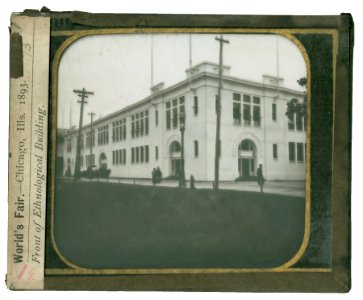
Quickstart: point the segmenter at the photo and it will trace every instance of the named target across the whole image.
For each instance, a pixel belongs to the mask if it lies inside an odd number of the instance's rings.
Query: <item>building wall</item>
[[[185,164],[185,175],[187,180],[192,173],[196,180],[214,180],[216,121],[215,98],[218,92],[218,83],[217,76],[210,76],[206,75],[164,92],[155,94],[152,98],[130,109],[110,117],[106,117],[95,122],[95,145],[92,150],[95,155],[95,165],[99,167],[99,158],[102,152],[106,155],[107,165],[111,170],[111,177],[151,178],[152,168],[160,167],[164,177],[171,175],[171,159],[170,146],[173,141],[181,142],[181,136],[179,128],[166,129],[166,103],[183,96],[185,100],[185,111],[186,117],[184,150]],[[303,94],[269,86],[255,85],[231,80],[224,80],[222,94],[221,133],[220,180],[226,180],[231,181],[240,176],[239,167],[239,160],[241,153],[238,148],[241,142],[246,139],[252,140],[255,148],[254,170],[259,164],[263,164],[264,176],[269,180],[305,180],[305,162],[289,161],[289,142],[300,143],[306,143],[306,131],[288,130],[288,121],[285,115],[287,101],[293,98],[303,101]],[[258,96],[260,100],[260,109],[261,121],[260,126],[248,125],[243,124],[243,116],[241,124],[233,124],[233,93],[244,95]],[[141,137],[131,138],[131,115],[147,110],[149,114],[149,134]],[[126,117],[127,136],[125,141],[112,142],[112,122]],[[74,172],[77,130],[65,136],[65,141],[72,135],[72,151],[67,153],[67,146],[63,147],[64,151],[64,167],[65,173],[70,160],[71,174]],[[131,147],[149,146],[149,162],[131,163]],[[109,124],[109,143],[104,145],[97,145],[97,127]],[[112,156],[112,151],[126,149],[126,164],[113,165]],[[90,153],[90,148],[85,148],[80,152],[84,162],[81,171],[86,169],[85,156]],[[272,106],[274,102],[277,107],[276,121],[272,119]],[[198,96],[198,114],[194,113],[194,96]],[[273,144],[277,145],[277,158],[273,158]],[[194,141],[198,141],[198,157],[195,153]],[[158,125],[155,120],[155,110],[158,110]],[[158,147],[158,160],[155,155],[155,147]],[[89,131],[87,125],[82,132]]]

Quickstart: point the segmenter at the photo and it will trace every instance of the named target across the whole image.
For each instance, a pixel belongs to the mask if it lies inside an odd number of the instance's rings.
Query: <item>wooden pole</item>
[[[220,129],[221,107],[221,95],[223,75],[223,43],[229,43],[229,41],[222,38],[222,36],[220,38],[216,37],[215,39],[220,42],[219,57],[219,76],[218,89],[218,93],[216,101],[216,112],[217,116],[216,121],[216,129],[215,152],[215,164],[214,185],[214,189],[218,190],[219,186],[219,169],[220,149],[221,145],[220,138]]]
[[[89,92],[87,91],[83,88],[82,90],[73,90],[74,93],[78,94],[78,95],[81,99],[77,101],[77,102],[81,104],[80,111],[80,115],[78,133],[76,149],[76,159],[75,163],[74,180],[75,181],[79,178],[80,168],[80,148],[81,134],[83,122],[83,118],[84,104],[85,104],[89,103],[84,99],[88,98],[88,95],[93,95],[93,92]]]

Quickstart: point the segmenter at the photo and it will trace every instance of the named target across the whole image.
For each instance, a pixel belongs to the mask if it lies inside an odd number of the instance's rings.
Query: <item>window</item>
[[[194,107],[193,105],[194,115],[197,116],[198,114],[198,96],[194,96]]]
[[[131,149],[131,163],[134,163],[135,161],[135,151],[133,146]]]
[[[125,149],[122,149],[118,150],[112,151],[112,161],[113,165],[124,164],[126,163],[126,151]],[[133,148],[132,149],[133,151]]]
[[[305,130],[304,117],[303,115],[294,113],[292,116],[288,117],[288,129],[291,130],[296,130],[294,129],[301,131]]]
[[[240,101],[241,99],[241,95],[237,93],[233,93],[233,123],[239,125],[241,124],[241,105]]]
[[[169,130],[172,125],[173,129],[178,129],[179,115],[181,112],[185,112],[185,98],[186,97],[182,96],[178,98],[180,99],[173,99],[172,101],[168,101],[166,104],[166,129]]]
[[[248,104],[243,104],[243,116],[244,124],[247,125],[251,125],[251,115],[250,110],[251,106]]]
[[[158,111],[156,108],[155,113],[155,126],[158,126]]]
[[[278,157],[278,148],[277,144],[273,144],[273,159],[277,159]]]
[[[88,155],[86,155],[86,166],[89,167],[94,166],[95,156],[94,154],[90,155],[92,154]]]
[[[135,122],[133,114],[131,117],[131,137],[134,138],[135,136]]]
[[[292,117],[288,117],[288,129],[290,130],[294,130],[295,128],[295,124],[294,119],[295,115],[290,116]]]
[[[247,103],[251,103],[251,96],[249,95],[243,95],[243,102]]]
[[[301,115],[296,115],[296,129],[302,131],[303,129],[303,116]]]
[[[171,127],[171,104],[172,103],[168,102],[166,104],[166,129],[170,129]]]
[[[140,161],[141,163],[144,162],[144,148],[142,145],[140,148]]]
[[[237,93],[233,93],[233,101],[239,101],[240,103],[241,99],[241,94]]]
[[[138,112],[135,116],[135,136],[138,137],[139,135],[140,126],[139,121],[139,116]]]
[[[124,118],[117,121],[113,122],[112,123],[112,141],[115,142],[116,142],[127,139],[126,138],[126,118]]]
[[[140,127],[140,136],[143,136],[144,134],[144,113],[142,112],[140,112],[140,121],[139,119]]]
[[[82,156],[80,156],[80,167],[83,167],[84,165],[84,157]]]
[[[122,136],[123,140],[126,140],[126,118],[123,118],[122,125],[123,131]]]
[[[295,160],[295,143],[293,142],[289,142],[289,160],[290,162],[294,162]]]
[[[260,106],[255,106],[254,104],[253,109],[253,124],[256,126],[260,126],[260,121],[261,117],[260,116]]]
[[[304,155],[303,150],[304,146],[303,143],[297,143],[297,161],[299,162],[303,162],[304,160]]]
[[[148,135],[149,131],[149,115],[148,110],[147,110],[135,114],[131,116],[131,137],[133,138],[141,136]],[[123,126],[123,134],[125,140],[126,138],[126,119],[124,119]]]
[[[109,140],[109,131],[108,133],[109,126],[107,125],[105,125],[98,128],[98,145],[101,145],[108,144]]]
[[[172,112],[173,118],[172,116],[173,120],[173,127],[174,129],[178,127],[178,112],[177,99],[174,99],[172,102],[173,107]]]
[[[136,163],[140,162],[139,161],[139,147],[135,147],[136,151]]]
[[[92,130],[92,135],[90,130],[88,133],[87,131],[86,136],[86,148],[90,148],[91,146],[94,147],[95,145],[95,130]]]
[[[158,146],[155,146],[155,160],[158,160]]]
[[[194,156],[197,157],[199,156],[198,141],[195,140],[194,143]]]
[[[272,103],[272,120],[275,121],[277,120],[277,107],[276,103]]]
[[[145,113],[145,117],[144,121],[145,127],[145,135],[148,135],[149,131],[149,117],[148,110],[146,110]]]
[[[145,147],[145,152],[144,150],[145,154],[145,162],[149,162],[149,147],[147,144]]]

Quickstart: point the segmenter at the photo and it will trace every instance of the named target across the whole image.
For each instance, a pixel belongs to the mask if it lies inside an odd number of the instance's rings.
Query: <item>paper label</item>
[[[11,34],[15,42],[11,46],[17,50],[11,56],[10,101],[9,158],[8,236],[8,262],[7,285],[9,289],[43,289],[44,271],[46,203],[47,157],[48,107],[50,18],[41,16],[33,17],[13,15],[11,21]]]

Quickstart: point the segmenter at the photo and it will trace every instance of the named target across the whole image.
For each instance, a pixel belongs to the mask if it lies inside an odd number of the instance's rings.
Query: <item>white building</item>
[[[186,179],[193,173],[196,180],[214,181],[214,171],[216,124],[216,96],[218,92],[218,63],[203,62],[186,70],[186,79],[169,87],[164,87],[163,82],[151,88],[151,95],[140,101],[93,122],[94,136],[91,157],[91,129],[89,124],[82,128],[81,155],[81,170],[85,170],[89,165],[104,166],[111,170],[110,177],[151,178],[152,168],[160,167],[164,177],[176,175],[180,172],[181,160],[181,136],[179,120],[179,112],[184,110],[186,117],[184,150]],[[306,136],[304,119],[295,117],[292,121],[285,116],[287,102],[293,98],[303,101],[304,93],[283,87],[283,78],[264,75],[261,82],[255,82],[229,76],[230,67],[224,65],[223,76],[223,87],[221,95],[221,133],[220,181],[232,181],[239,177],[254,177],[258,165],[262,163],[264,175],[267,180],[305,180],[305,148]],[[79,130],[73,129],[65,133],[64,162],[64,173],[73,174],[75,165],[77,135]]]

